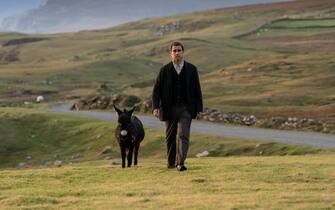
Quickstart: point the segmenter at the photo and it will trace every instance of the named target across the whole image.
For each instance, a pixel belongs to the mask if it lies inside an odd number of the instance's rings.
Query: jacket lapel
[[[167,82],[168,80],[168,85],[171,87],[170,85],[172,85],[174,72],[175,70],[172,62],[170,62],[168,66],[168,71],[167,75],[168,77]]]
[[[184,63],[183,70],[181,71],[184,71],[185,75],[186,82],[186,86],[187,90],[189,90],[190,81],[190,77],[188,69],[190,68],[188,68],[188,64],[185,60]],[[188,95],[188,93],[189,91],[186,91]]]

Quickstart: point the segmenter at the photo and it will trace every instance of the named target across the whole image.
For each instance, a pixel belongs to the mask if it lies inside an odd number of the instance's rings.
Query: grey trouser
[[[186,107],[187,106],[178,106],[173,108],[174,112],[174,117],[173,115],[171,120],[165,122],[166,126],[166,137],[167,149],[168,165],[172,166],[176,166],[176,156],[177,158],[177,165],[183,165],[188,153],[189,144],[190,128],[192,119],[190,114]],[[178,140],[176,137],[178,133]]]

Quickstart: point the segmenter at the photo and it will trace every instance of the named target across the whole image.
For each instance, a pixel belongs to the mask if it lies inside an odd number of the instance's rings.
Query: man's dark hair
[[[182,43],[175,41],[174,41],[170,44],[169,48],[169,52],[171,52],[174,45],[175,46],[181,46],[183,51],[184,51],[184,45]]]

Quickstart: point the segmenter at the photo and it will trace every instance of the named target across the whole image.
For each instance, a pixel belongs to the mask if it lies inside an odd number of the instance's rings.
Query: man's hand
[[[196,118],[198,120],[202,118],[203,114],[202,112],[198,112]]]
[[[153,114],[155,117],[159,117],[160,113],[160,109],[155,109],[153,110]]]

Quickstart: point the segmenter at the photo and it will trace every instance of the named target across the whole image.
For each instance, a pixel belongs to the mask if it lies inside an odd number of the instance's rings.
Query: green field
[[[243,36],[243,37],[254,38],[269,38],[273,37],[278,38],[285,36],[298,36],[302,37],[311,36],[316,36],[321,34],[334,33],[335,31],[335,18],[317,18],[311,19],[305,18],[307,19],[282,19],[274,20],[271,24],[266,24],[258,29]],[[290,39],[288,37],[287,41]]]
[[[299,19],[301,20],[290,19],[279,21],[277,21],[270,25],[269,28],[313,28],[317,28],[319,29],[323,27],[328,28],[334,28],[335,26],[335,19],[329,19],[325,18],[327,19]]]
[[[115,124],[110,122],[47,112],[42,110],[1,108],[0,113],[0,185],[0,205],[2,209],[100,209],[104,208],[123,209],[158,209],[280,209],[286,208],[295,209],[332,209],[335,205],[332,195],[335,189],[334,182],[335,177],[334,150],[304,146],[253,140],[211,136],[192,133],[190,149],[186,163],[189,168],[186,172],[180,172],[166,168],[164,130],[146,129],[146,137],[141,145],[139,159],[139,166],[125,169],[120,166],[119,148],[113,135]],[[209,151],[210,156],[203,158],[195,158],[195,154],[205,151]],[[57,160],[63,161],[63,166],[59,168],[52,163]],[[111,146],[111,151],[105,154],[100,153],[107,146]],[[107,156],[111,160],[104,160]]]
[[[303,156],[245,157],[225,157],[196,159],[191,157],[188,161],[189,171],[181,172],[165,168],[165,161],[157,158],[141,159],[138,167],[123,169],[113,163],[119,161],[98,161],[66,166],[61,168],[10,170],[2,170],[0,176],[0,202],[1,208],[8,209],[331,209],[335,208],[334,198],[335,186],[335,172],[334,155],[307,155]]]

